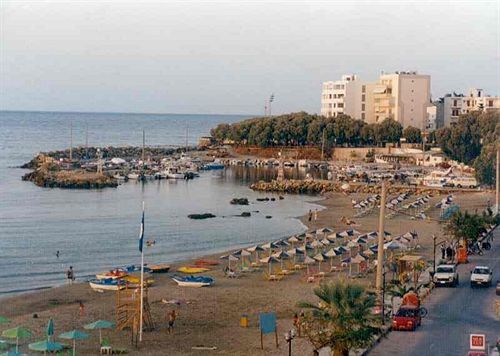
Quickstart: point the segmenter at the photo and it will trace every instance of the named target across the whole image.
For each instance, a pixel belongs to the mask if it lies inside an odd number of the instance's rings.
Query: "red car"
[[[397,313],[393,316],[392,327],[393,330],[405,330],[414,331],[417,327],[421,325],[421,317],[419,308],[415,306],[409,305],[401,306]]]

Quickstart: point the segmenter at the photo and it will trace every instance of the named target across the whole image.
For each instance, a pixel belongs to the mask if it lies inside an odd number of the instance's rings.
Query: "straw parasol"
[[[59,335],[59,338],[73,340],[73,356],[77,355],[76,354],[76,340],[79,340],[86,339],[90,336],[88,334],[77,330],[71,330],[73,331],[66,332]]]
[[[262,247],[267,250],[269,250],[269,256],[271,256],[273,247],[274,248],[278,248],[281,246],[273,242],[268,242],[270,243],[263,244]]]
[[[272,273],[272,263],[275,262],[280,262],[280,260],[275,257],[271,256],[264,258],[259,261],[266,264],[268,264],[269,270],[269,275],[273,274]]]
[[[220,257],[220,259],[227,260],[228,260],[228,268],[231,269],[231,261],[238,261],[239,259],[239,258],[235,256],[230,254],[231,255],[225,255]]]
[[[335,249],[331,248],[323,255],[326,256],[329,260],[330,258],[330,267],[333,267],[333,258],[339,255],[341,255],[341,253],[336,251]]]
[[[241,261],[241,265],[243,268],[244,261],[244,257],[248,257],[251,256],[251,253],[248,251],[244,249],[242,249],[233,253],[232,255],[237,257],[239,256]]]
[[[271,256],[281,261],[281,268],[283,271],[283,261],[291,258],[291,256],[287,253],[283,251],[280,251],[276,253]]]
[[[295,236],[293,236],[289,238],[288,241],[291,244],[292,248],[294,243],[298,243],[300,240]]]
[[[246,250],[252,253],[255,252],[255,261],[257,262],[259,259],[259,251],[264,251],[266,250],[262,247],[258,245],[254,245]]]
[[[321,272],[321,262],[325,261],[328,257],[326,256],[322,253],[319,253],[312,258],[318,262],[318,271]]]
[[[104,320],[98,320],[96,321],[91,323],[84,326],[84,329],[89,330],[94,330],[98,329],[99,331],[99,336],[100,344],[102,344],[102,329],[107,329],[115,327],[115,324],[112,322]]]
[[[16,339],[16,352],[18,352],[19,346],[19,339],[29,338],[32,337],[32,333],[29,329],[22,327],[17,327],[15,328],[9,329],[2,332],[2,336],[8,338]]]
[[[309,274],[309,265],[314,264],[316,261],[312,258],[308,256],[305,256],[304,261],[305,266],[306,264],[307,270],[307,274]]]

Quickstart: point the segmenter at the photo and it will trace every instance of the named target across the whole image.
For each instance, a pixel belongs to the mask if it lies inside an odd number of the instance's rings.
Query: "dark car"
[[[414,331],[417,327],[421,325],[421,314],[419,308],[415,306],[402,306],[393,317],[392,326],[392,330],[405,330]]]

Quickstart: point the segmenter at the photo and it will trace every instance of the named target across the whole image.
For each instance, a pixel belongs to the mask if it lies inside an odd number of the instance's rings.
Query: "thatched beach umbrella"
[[[239,258],[235,256],[230,254],[231,255],[225,255],[220,257],[220,259],[224,260],[228,260],[228,269],[232,270],[231,269],[231,264],[232,260],[234,262],[239,261]]]
[[[322,253],[319,253],[312,258],[318,262],[318,271],[321,272],[321,262],[322,262],[329,258]]]
[[[244,249],[242,249],[233,253],[232,255],[236,257],[239,257],[241,261],[241,266],[243,269],[243,265],[244,263],[245,257],[247,257],[251,256],[251,253],[248,251]]]
[[[270,256],[265,258],[264,258],[260,260],[261,263],[268,264],[268,266],[269,270],[268,271],[270,276],[272,273],[272,263],[275,262],[280,262],[280,260],[272,256]]]
[[[293,264],[297,263],[296,262],[296,259],[297,255],[304,255],[305,253],[306,252],[302,250],[297,248],[293,248],[286,251],[286,253],[290,256],[292,256],[293,260]]]
[[[255,253],[255,261],[257,262],[259,259],[259,251],[264,251],[266,250],[262,247],[258,245],[256,245],[249,248],[247,248],[247,252],[248,251],[252,253]]]
[[[291,245],[293,247],[295,243],[297,243],[301,241],[295,236],[293,236],[289,238],[288,241]]]
[[[326,256],[329,260],[330,258],[330,267],[333,267],[333,259],[337,256],[341,255],[342,253],[332,248],[331,248],[323,255]]]
[[[279,260],[280,260],[281,264],[281,270],[283,270],[283,261],[291,258],[291,255],[283,251],[280,251],[276,253],[271,256]]]
[[[262,245],[262,246],[264,249],[269,250],[269,256],[273,255],[272,254],[272,250],[280,247],[280,245],[275,243],[276,242],[270,242],[268,243]]]
[[[311,242],[310,246],[314,248],[316,253],[317,253],[319,248],[323,247],[323,245],[320,241],[316,240],[315,240]]]
[[[304,261],[305,266],[306,264],[307,270],[307,274],[309,274],[309,265],[314,264],[316,261],[312,258],[308,256],[305,256]]]

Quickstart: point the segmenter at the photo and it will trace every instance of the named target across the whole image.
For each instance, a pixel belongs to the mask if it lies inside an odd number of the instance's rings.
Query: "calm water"
[[[150,263],[175,261],[278,238],[302,231],[304,227],[295,217],[302,215],[315,206],[309,203],[311,199],[298,196],[286,196],[286,200],[273,202],[256,202],[256,198],[265,194],[250,191],[247,186],[254,180],[263,176],[268,178],[273,174],[268,171],[247,170],[240,167],[218,173],[203,173],[200,178],[190,181],[155,181],[144,183],[128,182],[115,189],[93,190],[68,190],[40,188],[29,182],[22,182],[20,178],[25,171],[14,167],[26,162],[39,151],[68,148],[69,142],[69,122],[73,122],[74,144],[84,144],[86,124],[89,132],[89,145],[141,145],[143,128],[146,132],[148,145],[185,144],[186,125],[189,127],[189,144],[195,144],[199,136],[208,134],[211,127],[221,122],[241,121],[242,116],[200,115],[180,115],[0,112],[0,281],[0,293],[27,290],[64,283],[64,270],[73,265],[79,277],[120,265],[136,263],[140,260],[137,245],[140,221],[141,201],[146,203],[146,239],[156,239],[156,246],[146,249],[146,261]],[[212,211],[218,218],[201,221],[188,220],[187,214]],[[228,203],[234,197],[248,197],[253,203],[245,207],[233,206]],[[252,217],[245,218],[233,216],[244,211],[252,211]],[[54,254],[57,250],[61,252],[59,260]],[[273,219],[265,219],[265,215],[272,215]]]

